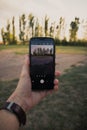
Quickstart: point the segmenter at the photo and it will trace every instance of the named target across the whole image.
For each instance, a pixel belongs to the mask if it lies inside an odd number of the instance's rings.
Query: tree
[[[4,45],[6,44],[10,44],[11,41],[10,36],[10,24],[9,20],[7,21],[6,32],[5,32],[3,27],[1,30],[1,34]]]
[[[24,45],[25,39],[25,30],[26,26],[25,28],[26,25],[25,14],[22,14],[21,18],[20,16],[19,19],[19,30],[20,34],[19,32],[19,38],[23,43]]]
[[[22,22],[23,26],[23,32],[25,29],[26,22],[25,19],[25,15],[24,13],[21,17]]]
[[[21,31],[22,33],[21,26],[21,17],[19,17],[19,39],[22,40],[22,38]]]
[[[15,34],[15,18],[13,16],[12,21],[12,43],[16,43]]]
[[[1,29],[1,30],[1,33],[2,39],[4,46],[6,43],[5,35],[4,28]]]
[[[24,40],[25,31],[25,27],[26,23],[25,19],[25,15],[24,13],[21,17],[22,29],[22,34],[21,32],[23,42],[24,44],[25,38]]]
[[[82,24],[83,34],[83,40],[86,41],[87,41],[87,18],[86,20],[82,20]]]
[[[38,17],[36,20],[35,29],[35,34],[36,38],[38,36],[43,36],[43,29],[41,25],[39,23]]]
[[[45,17],[45,28],[44,26],[45,32],[45,36],[48,36],[48,23],[49,19],[47,15]]]
[[[34,22],[34,17],[31,12],[28,17],[29,21],[29,28],[31,28],[32,34],[32,38],[34,35],[34,24],[35,20]]]
[[[60,39],[58,40],[63,39],[64,39],[65,35],[65,19],[61,17],[60,17],[58,25],[56,27],[56,39]]]
[[[8,44],[10,44],[10,40],[11,42],[10,37],[10,24],[8,19],[7,24],[7,28],[6,26],[7,32],[7,40]]]
[[[79,28],[78,24],[79,26],[79,18],[76,17],[75,20],[70,23],[70,41],[72,42],[77,40],[77,33]]]
[[[53,37],[54,37],[55,25],[55,23],[52,23],[50,29],[50,36]]]
[[[35,35],[36,37],[39,36],[39,22],[37,18],[35,28]]]

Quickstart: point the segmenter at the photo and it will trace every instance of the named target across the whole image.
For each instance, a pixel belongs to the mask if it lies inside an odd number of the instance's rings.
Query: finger
[[[30,62],[29,59],[29,55],[25,55],[25,57],[24,64],[28,64],[29,66]]]
[[[60,71],[56,71],[55,74],[55,76],[60,76],[61,74],[61,72]]]
[[[55,85],[54,87],[54,91],[57,91],[58,89],[58,85]]]
[[[58,86],[59,82],[56,78],[54,81],[54,90],[57,91],[58,90]]]
[[[29,77],[29,57],[27,56],[25,56],[24,64],[22,69],[21,76],[22,77],[26,77],[24,76]]]
[[[54,85],[58,85],[58,81],[59,83],[58,79],[55,79],[54,81]]]

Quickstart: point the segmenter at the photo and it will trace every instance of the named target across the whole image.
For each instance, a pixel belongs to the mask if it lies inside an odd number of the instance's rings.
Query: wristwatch
[[[27,124],[26,123],[26,115],[23,109],[17,104],[13,102],[6,102],[1,109],[4,109],[14,114],[15,114],[19,121],[20,126],[23,125]]]

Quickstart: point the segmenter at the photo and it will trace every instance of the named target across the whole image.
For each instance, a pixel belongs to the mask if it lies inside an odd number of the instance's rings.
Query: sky
[[[51,21],[58,21],[61,16],[65,18],[67,23],[70,24],[71,19],[72,20],[74,20],[75,17],[79,17],[81,19],[86,19],[87,17],[87,0],[0,0],[0,30],[3,27],[5,27],[7,22],[7,19],[12,19],[13,16],[15,16],[16,20],[17,23],[19,21],[17,21],[19,16],[24,13],[28,16],[29,13],[32,13],[40,19],[43,19],[46,14],[49,16]]]

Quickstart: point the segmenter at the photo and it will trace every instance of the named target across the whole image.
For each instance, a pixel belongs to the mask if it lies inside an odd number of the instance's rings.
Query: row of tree
[[[32,53],[33,57],[35,55],[39,56],[48,55],[53,55],[53,49],[51,48],[44,48],[38,47],[40,48],[35,48]]]
[[[12,18],[12,20],[8,20],[7,23],[7,24],[6,28],[2,28],[1,31],[1,33],[3,44],[15,44],[19,43],[20,40],[20,43],[25,44],[31,37],[46,36],[46,37],[49,36],[55,38],[56,40],[60,40],[67,41],[66,38],[65,34],[66,30],[66,23],[64,18],[60,17],[60,18],[57,24],[55,23],[57,22],[54,22],[50,24],[49,25],[50,21],[50,20],[48,16],[46,15],[44,19],[43,24],[40,23],[38,19],[39,18],[36,18],[31,12],[27,18],[25,14],[22,14],[19,18],[19,29],[16,28],[15,21],[15,17]],[[69,31],[69,40],[70,42],[74,42],[78,41],[78,38],[77,33],[78,35],[79,25],[83,24],[82,25],[84,29],[84,35],[83,39],[86,40],[87,40],[87,21],[85,20],[84,20],[81,22],[79,18],[75,17],[75,18],[72,22],[71,20]],[[17,36],[16,31],[19,30],[19,36]]]

